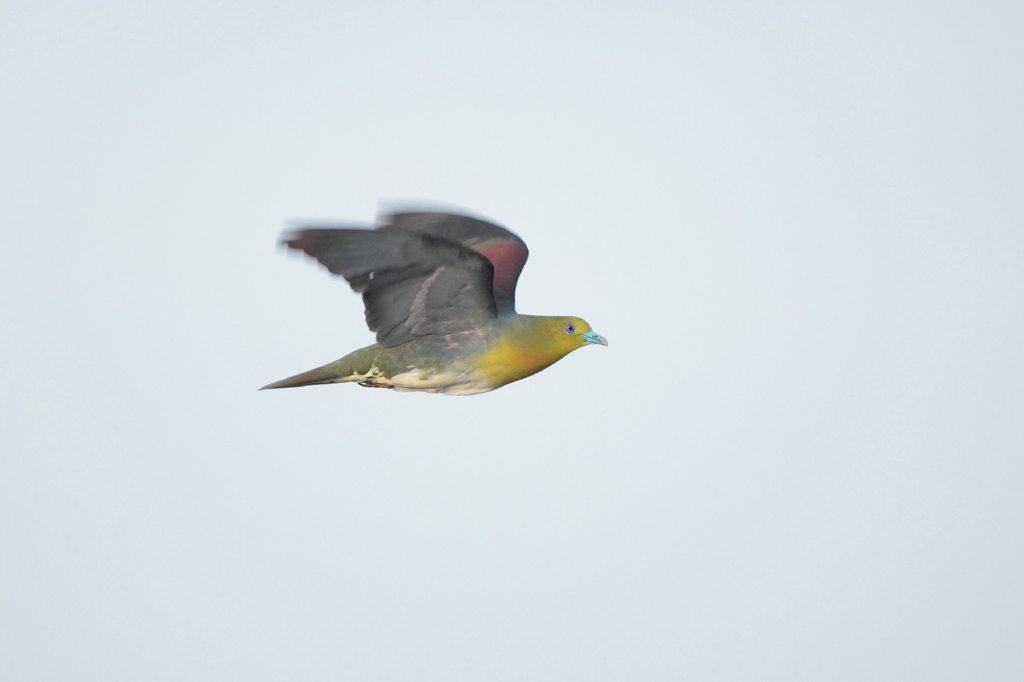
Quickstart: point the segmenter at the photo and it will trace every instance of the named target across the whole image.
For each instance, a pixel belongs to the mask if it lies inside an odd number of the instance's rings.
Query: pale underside
[[[441,371],[425,370],[412,367],[405,371],[389,377],[384,375],[376,365],[372,365],[366,373],[354,373],[347,376],[338,378],[336,382],[357,382],[367,387],[390,388],[402,392],[415,391],[437,393],[443,393],[451,395],[472,395],[493,390],[501,385],[481,371],[473,369],[465,371]]]

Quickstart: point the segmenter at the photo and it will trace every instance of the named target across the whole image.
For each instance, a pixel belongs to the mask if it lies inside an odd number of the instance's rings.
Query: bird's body
[[[577,348],[589,343],[608,344],[580,318],[519,315],[514,308],[515,285],[528,253],[525,244],[512,233],[496,225],[462,215],[441,213],[402,213],[385,217],[388,222],[374,230],[311,228],[294,233],[283,242],[316,258],[334,273],[343,275],[356,291],[363,292],[368,326],[377,333],[378,342],[321,367],[263,387],[280,388],[355,381],[364,386],[465,395],[490,391],[543,370]]]

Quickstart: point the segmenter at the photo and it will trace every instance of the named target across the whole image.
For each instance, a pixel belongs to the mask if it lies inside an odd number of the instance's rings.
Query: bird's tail
[[[379,347],[374,345],[361,349],[350,354],[341,359],[318,368],[311,370],[274,382],[263,387],[258,390],[298,387],[311,385],[358,381],[362,381],[373,371],[373,362]]]

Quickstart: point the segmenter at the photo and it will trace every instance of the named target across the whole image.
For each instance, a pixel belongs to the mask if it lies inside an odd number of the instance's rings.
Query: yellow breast
[[[560,359],[566,353],[555,350],[525,346],[514,339],[504,338],[481,356],[475,364],[477,369],[485,374],[498,385],[503,385],[526,377],[541,371]]]

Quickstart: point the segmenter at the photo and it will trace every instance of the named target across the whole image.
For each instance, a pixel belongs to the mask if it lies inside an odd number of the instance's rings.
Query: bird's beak
[[[607,340],[603,337],[592,331],[590,332],[585,332],[580,335],[584,340],[590,343],[601,344],[599,345],[608,346]]]

